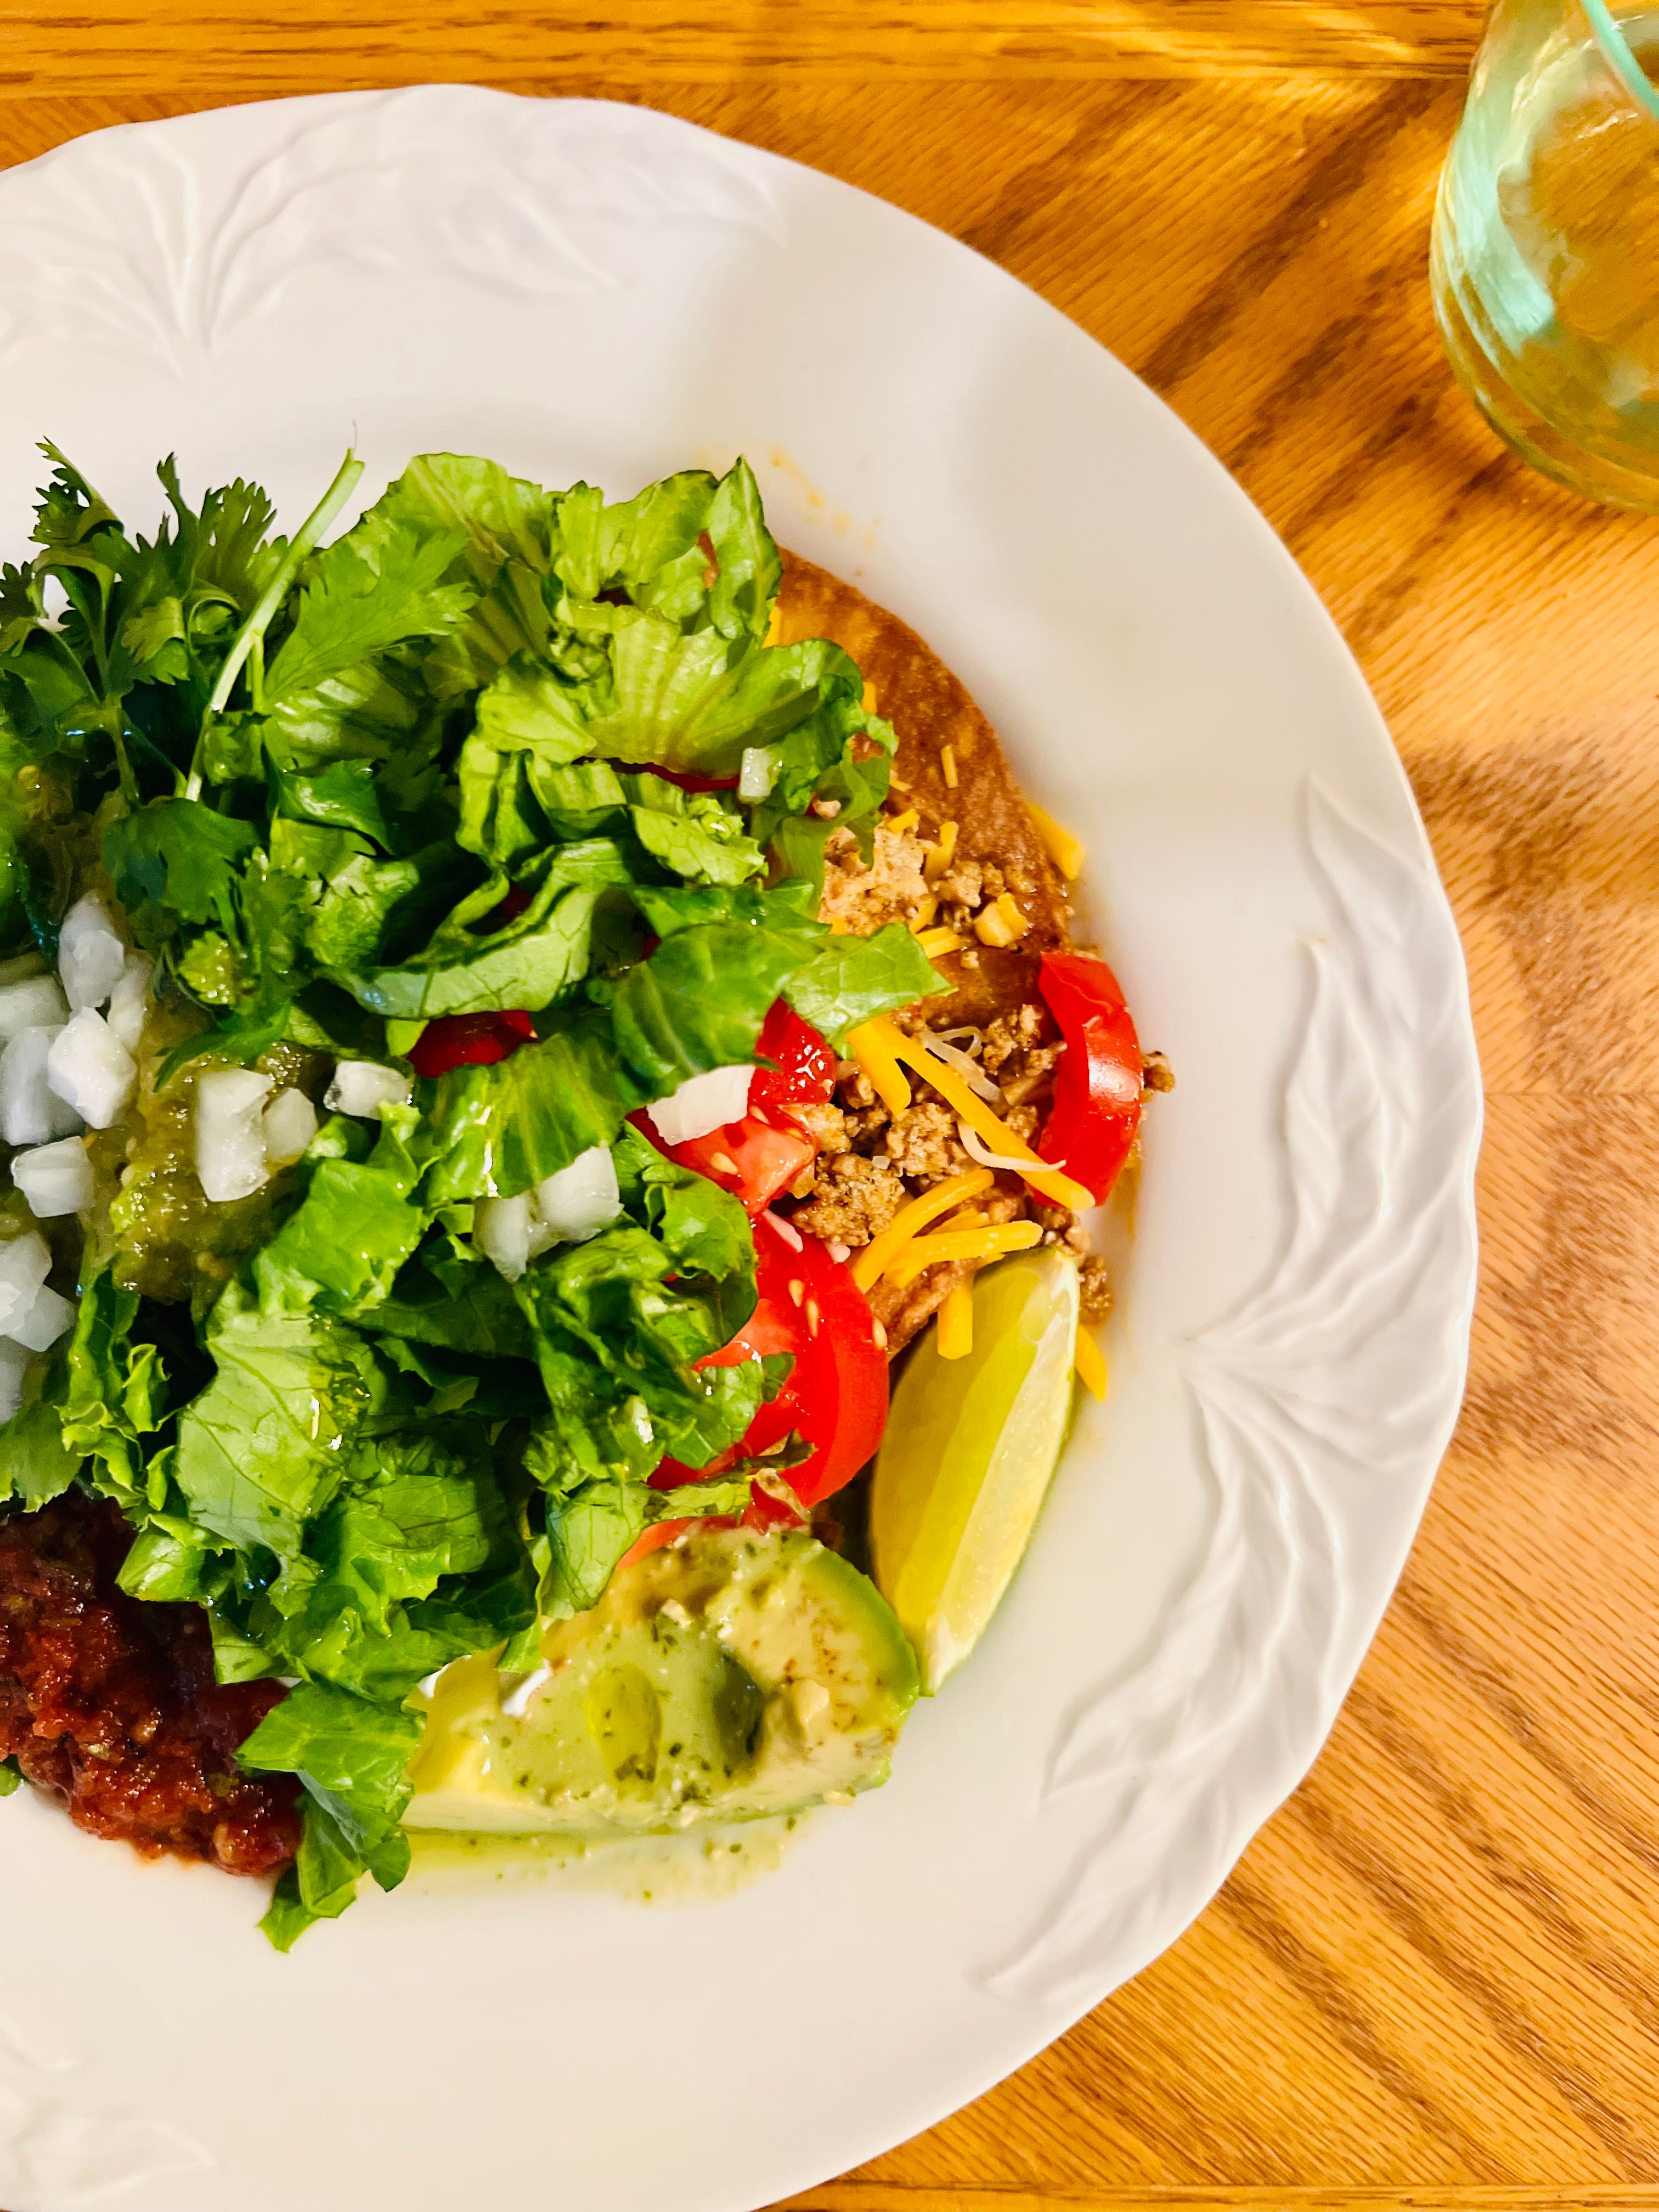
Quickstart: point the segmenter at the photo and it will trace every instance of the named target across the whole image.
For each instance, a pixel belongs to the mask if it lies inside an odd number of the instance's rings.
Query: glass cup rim
[[[1606,0],[1578,0],[1607,61],[1635,100],[1655,119],[1659,121],[1659,92],[1641,65]]]

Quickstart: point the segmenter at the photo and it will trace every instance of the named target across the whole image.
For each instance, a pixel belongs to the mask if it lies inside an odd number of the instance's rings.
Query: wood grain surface
[[[1301,560],[1363,662],[1416,786],[1467,943],[1490,1099],[1481,1186],[1485,1274],[1467,1409],[1396,1601],[1322,1758],[1184,1941],[1019,2075],[927,2136],[797,2201],[803,2212],[1091,2212],[1621,2208],[1659,2203],[1659,525],[1586,507],[1527,473],[1487,434],[1450,384],[1433,335],[1423,272],[1432,191],[1477,24],[1467,0],[1245,1],[635,0],[612,26],[555,4],[402,10],[386,0],[293,0],[285,15],[111,0],[91,14],[0,1],[0,150],[18,160],[96,124],[270,93],[438,76],[646,100],[832,171],[952,231],[1043,293],[1146,377],[1235,471]]]

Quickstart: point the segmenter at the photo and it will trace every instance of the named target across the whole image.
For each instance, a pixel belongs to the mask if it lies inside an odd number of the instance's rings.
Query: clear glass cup
[[[1659,67],[1659,5],[1610,8],[1605,0],[1496,0],[1476,58],[1464,112],[1440,180],[1431,268],[1436,313],[1455,374],[1495,429],[1536,468],[1589,496],[1659,512],[1659,92],[1643,64]]]

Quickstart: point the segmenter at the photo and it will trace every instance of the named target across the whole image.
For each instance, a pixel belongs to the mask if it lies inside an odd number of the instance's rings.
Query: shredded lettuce
[[[0,932],[53,955],[60,916],[89,884],[119,903],[156,965],[138,1170],[88,1234],[74,1332],[37,1369],[6,1435],[0,1502],[33,1510],[75,1484],[118,1503],[135,1532],[120,1583],[134,1598],[203,1607],[221,1680],[295,1682],[240,1752],[250,1771],[295,1775],[305,1791],[304,1842],[264,1923],[278,1948],[347,1906],[365,1873],[388,1888],[403,1877],[415,1685],[465,1653],[530,1651],[539,1617],[591,1606],[628,1548],[658,1520],[741,1510],[753,1470],[731,1455],[790,1368],[783,1357],[706,1368],[756,1306],[754,1236],[737,1200],[657,1152],[629,1120],[696,1073],[755,1059],[767,1012],[781,996],[839,1048],[857,1024],[942,988],[908,931],[836,938],[816,920],[824,843],[842,826],[865,841],[886,792],[892,731],[865,709],[859,667],[830,641],[766,645],[782,568],[750,468],[684,471],[618,501],[586,483],[549,491],[482,458],[422,455],[352,524],[324,543],[362,473],[352,455],[291,539],[258,486],[240,480],[188,501],[171,460],[159,469],[167,514],[153,538],[134,534],[68,459],[51,447],[29,560],[0,569]],[[337,1115],[251,1210],[241,1241],[210,1239],[153,1295],[144,1238],[198,1217],[186,1090],[199,1065],[258,1064],[321,1099],[334,1057],[402,1064],[414,1096],[372,1122]],[[598,1146],[611,1150],[622,1212],[596,1236],[543,1252],[509,1285],[474,1239],[478,1206],[528,1192]],[[508,1013],[534,1024],[511,1055],[419,1080],[402,1057],[429,1019]],[[691,1479],[652,1488],[665,1458]]]

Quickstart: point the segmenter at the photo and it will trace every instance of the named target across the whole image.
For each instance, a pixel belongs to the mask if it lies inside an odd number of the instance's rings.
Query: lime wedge
[[[965,1357],[947,1362],[939,1356],[936,1328],[919,1344],[900,1376],[872,1484],[871,1534],[875,1579],[920,1656],[924,1690],[932,1694],[971,1651],[992,1617],[1026,1548],[1064,1441],[1072,1407],[1079,1297],[1078,1268],[1068,1255],[1048,1248],[980,1272],[974,1284],[973,1348]]]

